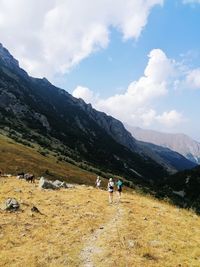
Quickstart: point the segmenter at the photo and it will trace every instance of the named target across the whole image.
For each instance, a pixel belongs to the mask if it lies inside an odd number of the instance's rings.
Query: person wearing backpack
[[[108,184],[107,189],[108,187],[109,197],[109,203],[112,204],[113,202],[113,197],[114,187],[114,183],[112,179],[113,178],[110,178]]]
[[[123,182],[119,179],[118,178],[117,185],[118,199],[119,202],[121,198],[122,189],[123,185]]]

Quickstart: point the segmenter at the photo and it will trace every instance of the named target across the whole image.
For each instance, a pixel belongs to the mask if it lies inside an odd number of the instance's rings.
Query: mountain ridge
[[[91,110],[91,106],[87,105],[83,100],[76,99],[64,90],[54,86],[45,79],[32,78],[28,76],[24,77],[23,71],[19,67],[18,71],[13,71],[17,63],[11,56],[4,56],[10,63],[0,60],[0,120],[2,128],[8,127],[9,129],[20,133],[23,139],[29,140],[33,139],[40,143],[43,142],[45,146],[49,146],[55,149],[52,138],[59,144],[59,149],[61,154],[69,157],[73,156],[76,160],[89,162],[95,166],[99,166],[103,169],[112,170],[118,174],[132,176],[132,168],[143,177],[154,176],[160,177],[168,174],[162,167],[151,159],[144,159],[123,145],[117,142],[108,132],[110,128],[104,128],[99,125],[93,115],[89,117],[87,109]],[[120,122],[117,122],[121,127],[126,135],[131,136],[125,130]],[[3,53],[9,53],[7,49]],[[93,113],[100,114],[94,110]]]
[[[126,128],[132,133],[133,137],[134,137],[139,140],[144,142],[148,142],[157,145],[169,148],[170,149],[179,153],[188,159],[194,162],[195,163],[200,164],[200,143],[194,140],[185,134],[181,133],[174,134],[172,133],[165,133],[152,130],[148,130],[137,127],[126,125]]]
[[[146,153],[149,148],[141,149],[140,145],[131,135],[120,121],[102,112],[96,111],[90,104],[86,104],[83,100],[74,98],[68,92],[53,85],[46,79],[33,78],[20,68],[18,62],[12,57],[7,49],[1,48],[0,58],[0,116],[1,128],[9,127],[15,131],[20,132],[22,138],[29,140],[33,139],[40,143],[55,149],[54,143],[58,144],[60,153],[70,157],[73,156],[77,160],[89,162],[95,166],[99,166],[104,169],[115,171],[118,174],[125,175],[130,177],[135,176],[140,179],[142,177],[147,180],[151,178],[155,179],[163,177],[167,175],[167,171],[175,172],[177,169],[166,161],[164,165],[159,163],[161,155],[153,155],[154,151]],[[165,161],[164,154],[162,160]],[[182,168],[185,168],[184,163]]]

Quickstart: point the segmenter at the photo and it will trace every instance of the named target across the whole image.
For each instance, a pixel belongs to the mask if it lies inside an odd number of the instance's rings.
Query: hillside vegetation
[[[54,180],[59,179],[68,182],[91,185],[95,185],[96,175],[101,175],[103,184],[105,186],[108,178],[112,177],[116,178],[119,176],[104,172],[103,171],[81,162],[77,162],[69,158],[64,157],[57,153],[48,149],[45,149],[37,144],[33,143],[29,143],[29,146],[19,143],[12,139],[4,135],[0,134],[0,170],[4,173],[9,173],[13,175],[16,175],[21,172],[28,172],[32,173],[37,177],[43,176],[49,179]],[[196,213],[200,214],[199,185],[199,169],[198,167],[194,169],[182,172],[164,179],[161,179],[159,185],[145,183],[142,179],[138,179],[134,176],[132,176],[130,181],[123,177],[124,182],[127,186],[135,189],[140,192],[144,192],[152,195],[160,199],[167,199],[172,203],[188,209],[192,208]],[[183,197],[178,196],[173,193],[173,190],[178,191],[184,190],[187,196]],[[187,177],[191,177],[188,183],[186,183]],[[73,162],[71,164],[67,161]],[[131,190],[129,187],[127,190]]]
[[[0,134],[0,170],[4,173],[9,173],[17,175],[17,173],[22,172],[29,172],[33,173],[36,177],[43,176],[53,180],[57,179],[61,179],[70,182],[77,183],[81,184],[82,183],[93,184],[96,178],[96,174],[83,170],[76,166],[65,161],[61,161],[59,156],[47,150],[42,150],[42,148],[37,145],[33,144],[33,147],[28,147],[22,144],[17,143],[12,139]]]
[[[15,197],[21,205],[21,210],[17,212],[0,211],[0,266],[35,266],[71,266],[124,267],[152,267],[171,267],[178,266],[199,267],[200,257],[200,218],[192,212],[180,209],[163,202],[158,201],[148,196],[143,196],[134,192],[124,193],[120,203],[108,204],[107,192],[89,187],[80,185],[73,189],[63,189],[58,191],[40,190],[36,184],[31,184],[23,180],[19,180],[14,177],[1,177],[0,182],[0,205],[9,197]],[[30,212],[33,206],[37,207],[41,213]]]

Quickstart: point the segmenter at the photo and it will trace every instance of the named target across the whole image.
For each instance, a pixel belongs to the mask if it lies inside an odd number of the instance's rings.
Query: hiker
[[[118,201],[120,201],[121,197],[123,183],[119,178],[116,184],[117,184],[118,197]]]
[[[114,187],[114,183],[112,179],[113,178],[110,178],[108,184],[109,199],[109,201],[110,205],[113,201],[113,197]]]
[[[98,175],[96,181],[95,185],[96,183],[96,188],[100,189],[101,181],[101,180],[99,176]]]

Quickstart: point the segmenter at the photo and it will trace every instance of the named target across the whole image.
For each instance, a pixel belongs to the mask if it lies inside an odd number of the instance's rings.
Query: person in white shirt
[[[101,180],[99,176],[98,175],[96,181],[95,185],[96,183],[96,188],[100,189],[101,181]]]
[[[114,183],[112,179],[113,178],[110,178],[108,183],[108,187],[106,188],[108,188],[109,196],[109,202],[110,204],[113,203],[113,197],[114,187]]]

